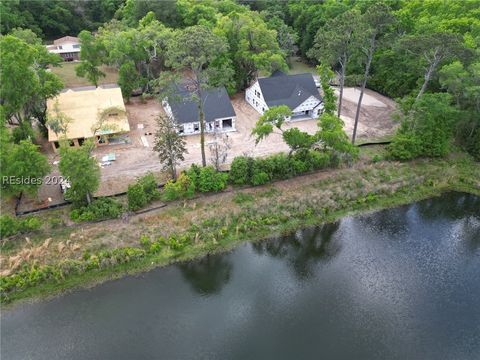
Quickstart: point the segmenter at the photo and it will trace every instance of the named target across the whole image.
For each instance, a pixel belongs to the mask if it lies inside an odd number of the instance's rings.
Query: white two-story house
[[[236,115],[225,87],[204,90],[202,93],[202,98],[204,114],[205,128],[205,133],[235,131]],[[166,113],[178,126],[178,133],[182,135],[191,135],[200,133],[200,125],[198,105],[196,101],[192,99],[192,93],[183,88],[179,88],[176,93],[169,99],[164,99],[162,103],[164,109]]]
[[[286,105],[292,110],[292,115],[288,120],[292,121],[296,120],[315,119],[323,110],[323,101],[316,86],[313,75],[309,73],[292,75],[288,75],[280,71],[276,71],[270,77],[258,78],[256,82],[246,90],[245,98],[247,102],[261,114],[270,108],[275,106]]]
[[[52,45],[46,45],[47,49],[50,53],[54,53],[60,55],[64,61],[77,61],[80,59],[80,55],[81,47],[79,39],[76,37],[69,36],[65,36],[56,40],[54,40]]]

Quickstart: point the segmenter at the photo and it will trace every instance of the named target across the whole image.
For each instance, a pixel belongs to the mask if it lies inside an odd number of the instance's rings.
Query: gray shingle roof
[[[204,105],[205,121],[210,122],[216,119],[221,118],[235,117],[236,115],[231,103],[230,99],[224,87],[220,88],[215,88],[203,91],[202,98]],[[191,92],[185,89],[179,89],[177,96],[174,96],[169,102],[172,112],[177,123],[182,124],[196,122],[200,121],[199,120],[198,104],[191,98]]]
[[[258,80],[264,99],[269,107],[283,105],[287,105],[292,110],[301,104],[311,96],[313,96],[322,101],[322,99],[315,84],[313,76],[309,73],[292,75],[287,75],[281,71],[277,71],[267,78],[259,78]]]

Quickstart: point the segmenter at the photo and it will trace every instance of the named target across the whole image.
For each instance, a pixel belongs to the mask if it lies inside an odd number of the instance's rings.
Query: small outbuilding
[[[276,71],[270,77],[258,78],[253,85],[246,89],[245,98],[248,103],[258,112],[262,114],[271,107],[285,105],[291,109],[292,115],[288,120],[302,120],[316,118],[323,110],[323,100],[317,88],[313,75],[310,73],[288,75],[280,71]]]
[[[109,138],[113,135],[130,131],[130,128],[122,95],[120,88],[116,85],[104,85],[96,88],[92,86],[65,90],[56,97],[47,101],[47,117],[52,119],[60,115],[67,120],[64,132],[55,131],[50,126],[48,130],[48,140],[56,152],[62,139],[68,139],[70,146],[81,146],[86,139],[94,138],[97,145],[104,145],[109,143]]]
[[[235,131],[236,114],[234,110],[227,92],[224,87],[204,90],[202,94],[202,101],[204,105],[205,125],[205,132],[226,132]],[[200,128],[199,111],[197,103],[192,97],[192,93],[184,88],[178,88],[176,94],[169,99],[165,99],[162,104],[166,113],[178,126],[178,133],[184,135],[200,134]]]
[[[50,53],[54,53],[60,55],[64,61],[76,61],[80,60],[80,53],[81,47],[79,38],[71,36],[66,36],[55,40],[54,40],[52,45],[46,45],[47,49]]]

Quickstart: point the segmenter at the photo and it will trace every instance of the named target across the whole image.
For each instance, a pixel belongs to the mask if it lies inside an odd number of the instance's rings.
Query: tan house
[[[64,61],[78,61],[80,58],[80,53],[81,47],[79,38],[70,36],[66,36],[53,41],[53,45],[46,45],[47,49],[50,53],[54,53],[60,55]]]
[[[60,115],[67,120],[63,132],[57,129],[56,133],[49,125],[48,134],[48,140],[56,152],[59,147],[61,138],[69,140],[70,146],[81,146],[86,139],[94,138],[97,145],[101,145],[108,144],[109,139],[112,135],[130,131],[129,124],[123,99],[120,88],[115,85],[105,85],[97,88],[93,87],[89,87],[74,89],[69,89],[61,93],[56,97],[47,101],[47,112],[49,119],[54,119]]]

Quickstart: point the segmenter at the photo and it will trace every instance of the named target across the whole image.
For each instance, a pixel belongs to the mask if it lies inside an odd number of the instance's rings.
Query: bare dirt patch
[[[362,102],[357,133],[357,139],[364,142],[369,141],[374,141],[384,139],[390,137],[398,126],[396,122],[392,120],[392,115],[396,109],[396,103],[391,99],[371,90],[366,89]],[[350,137],[353,135],[354,122],[360,91],[358,88],[345,88],[343,100],[342,104],[341,117],[345,124],[345,130]],[[338,90],[336,92],[338,96]]]

